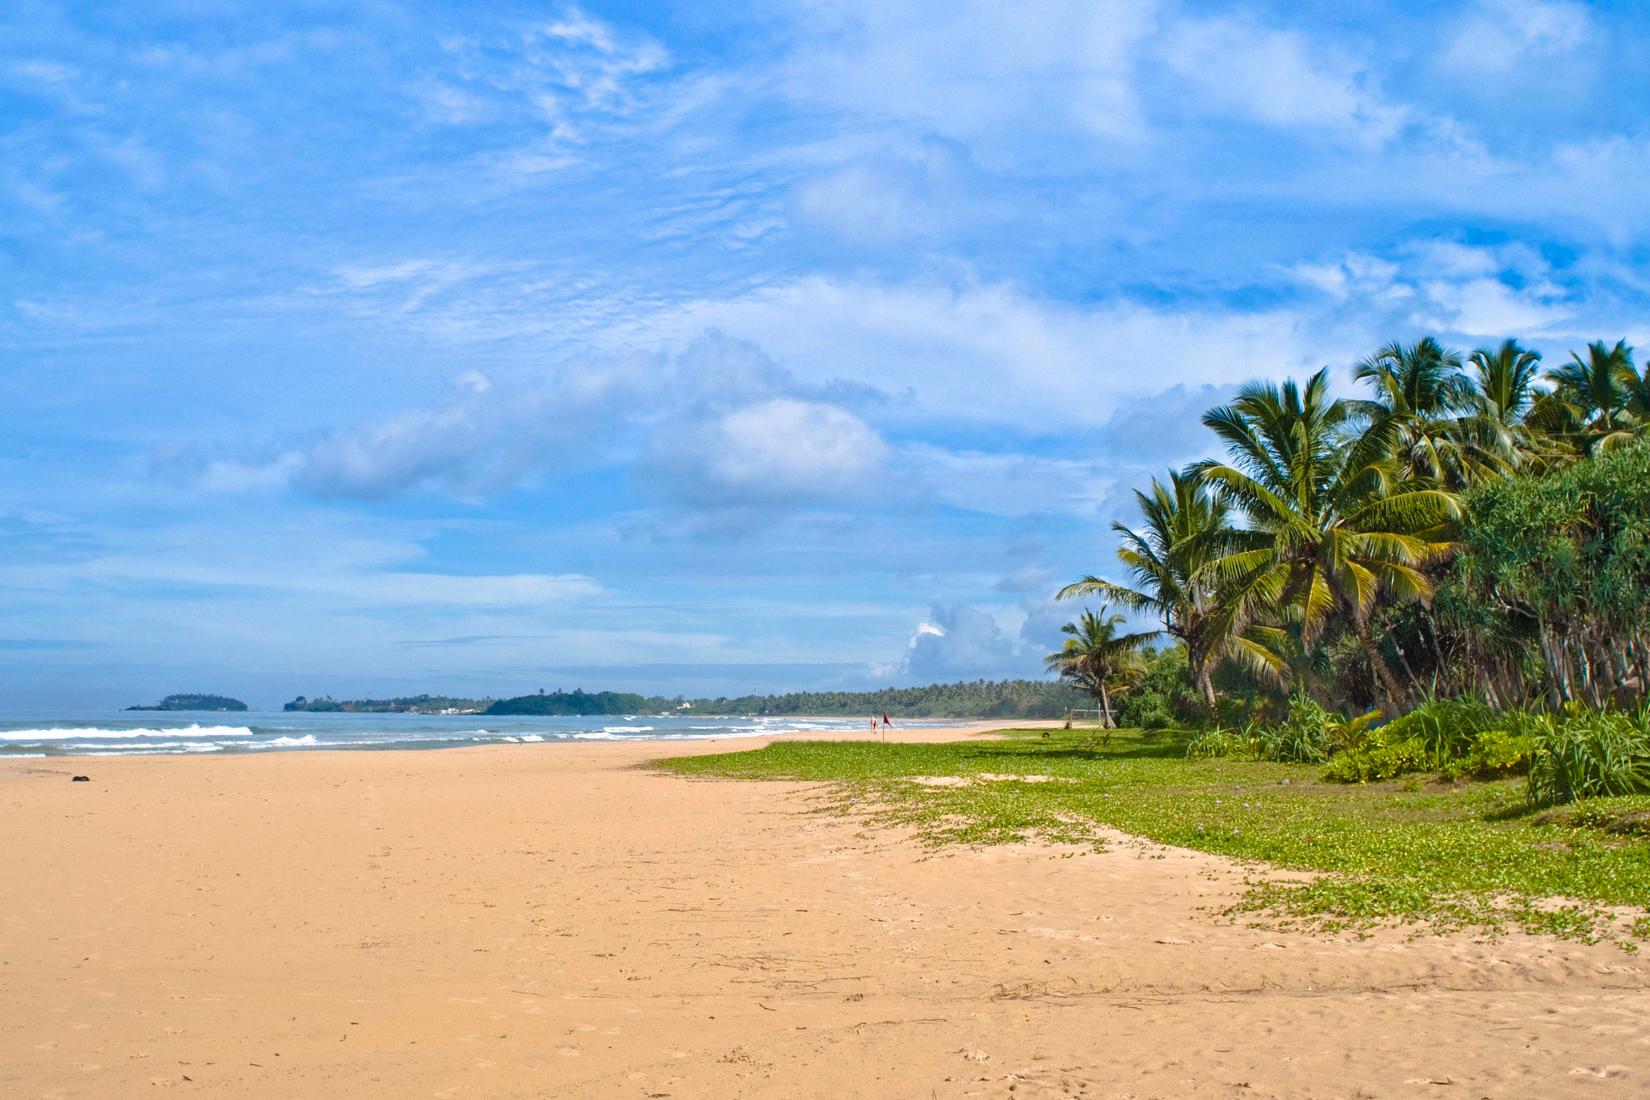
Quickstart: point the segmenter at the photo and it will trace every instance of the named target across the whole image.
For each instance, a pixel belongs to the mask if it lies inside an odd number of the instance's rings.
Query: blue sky
[[[1640,5],[1523,0],[1389,6],[1119,2],[650,4],[172,3],[69,5],[13,0],[0,13],[0,375],[8,428],[0,455],[0,699],[15,706],[137,702],[171,690],[220,690],[268,704],[302,693],[511,692],[576,685],[708,694],[1032,674],[1070,609],[1048,599],[1058,584],[1110,562],[1109,525],[1149,475],[1207,452],[1197,414],[1244,380],[1348,365],[1384,341],[1432,332],[1465,349],[1515,335],[1555,359],[1595,337],[1649,345],[1650,18]]]

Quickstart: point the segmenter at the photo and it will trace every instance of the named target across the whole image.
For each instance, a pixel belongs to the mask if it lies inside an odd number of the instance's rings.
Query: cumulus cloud
[[[849,499],[865,491],[885,464],[889,448],[878,433],[854,414],[836,405],[790,398],[773,398],[740,406],[703,423],[685,417],[655,432],[646,468],[649,482],[686,503],[713,507],[793,504]]]
[[[938,605],[931,608],[928,616],[913,629],[896,671],[905,682],[923,683],[982,678],[1043,677],[1046,673],[1042,662],[1045,655],[1059,648],[1061,637],[1060,627],[1074,615],[1076,608],[1055,602],[1047,592],[1028,595],[1017,609],[1009,609],[1021,622],[1011,633],[994,613],[971,605]]]
[[[262,461],[158,452],[151,464],[156,471],[174,479],[186,475],[203,489],[228,493],[295,487],[318,497],[381,499],[425,490],[471,499],[546,477],[607,465],[632,465],[641,491],[668,505],[710,511],[764,509],[855,499],[873,486],[893,452],[878,430],[843,402],[874,406],[882,397],[871,387],[834,382],[805,386],[753,345],[712,332],[698,338],[677,356],[625,357],[498,384],[479,371],[461,372],[434,401],[332,431],[317,441]]]
[[[439,400],[427,406],[395,413],[333,434],[309,448],[292,468],[295,483],[318,496],[381,498],[429,487],[462,497],[497,491],[556,464],[584,466],[614,430],[623,430],[625,404],[633,395],[633,380],[625,370],[585,370],[538,386],[495,387],[486,376],[476,371],[462,373]]]
[[[1291,272],[1300,283],[1370,315],[1372,305],[1394,325],[1462,336],[1469,339],[1492,339],[1510,334],[1527,338],[1561,332],[1578,311],[1570,290],[1557,281],[1551,263],[1537,251],[1521,244],[1475,245],[1444,239],[1424,239],[1406,243],[1387,258],[1352,252],[1332,261],[1302,263]]]
[[[899,669],[902,677],[914,682],[933,682],[1031,674],[1033,663],[1014,638],[1004,632],[994,616],[977,608],[966,606],[935,606],[928,619],[919,624],[911,635]]]

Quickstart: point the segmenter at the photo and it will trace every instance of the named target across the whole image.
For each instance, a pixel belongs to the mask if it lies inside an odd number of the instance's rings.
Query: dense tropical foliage
[[[1650,370],[1640,371],[1627,344],[1598,342],[1545,372],[1539,354],[1510,341],[1463,356],[1428,336],[1412,344],[1392,343],[1356,365],[1352,377],[1362,396],[1336,396],[1327,368],[1303,382],[1252,383],[1202,418],[1224,453],[1169,474],[1138,494],[1139,522],[1119,525],[1118,579],[1089,575],[1061,590],[1062,598],[1095,596],[1156,622],[1157,631],[1123,636],[1111,621],[1113,677],[1135,687],[1124,721],[1204,726],[1200,752],[1231,751],[1338,761],[1339,778],[1364,779],[1425,767],[1460,774],[1523,771],[1549,776],[1556,753],[1608,753],[1643,741],[1644,719],[1624,716],[1650,699]],[[1650,751],[1639,759],[1598,789],[1628,788],[1650,773]],[[1132,662],[1120,651],[1154,639],[1169,649]],[[1428,739],[1407,730],[1446,720],[1457,733]],[[1542,797],[1561,798],[1570,787],[1544,778]]]

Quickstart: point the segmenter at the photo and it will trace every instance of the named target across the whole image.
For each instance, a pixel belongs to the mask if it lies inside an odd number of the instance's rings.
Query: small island
[[[129,711],[248,711],[247,704],[239,700],[225,696],[210,694],[172,694],[163,698],[160,703],[152,705],[135,705],[124,708]]]

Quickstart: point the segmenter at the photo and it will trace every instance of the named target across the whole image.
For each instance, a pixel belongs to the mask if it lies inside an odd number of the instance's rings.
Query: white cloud
[[[905,396],[896,413],[914,424],[931,426],[937,422],[1006,423],[1044,434],[1100,425],[1130,399],[1178,383],[1193,385],[1228,381],[1235,363],[1254,364],[1270,373],[1313,368],[1342,351],[1350,358],[1358,344],[1338,345],[1341,334],[1307,324],[1305,318],[1286,308],[1245,311],[1187,306],[1158,308],[1125,300],[1079,305],[1035,298],[1008,284],[909,282],[890,285],[815,277],[774,285],[734,299],[693,302],[659,312],[630,332],[631,338],[673,342],[708,327],[756,342],[806,382],[847,377]]]
[[[1036,674],[1038,662],[1022,651],[1016,639],[1007,634],[991,614],[971,606],[937,606],[932,608],[928,619],[918,625],[910,636],[899,669],[900,676],[907,681],[927,683],[1013,675]]]
[[[818,227],[852,244],[879,246],[934,240],[967,219],[983,213],[983,203],[972,193],[978,186],[977,172],[954,143],[927,137],[901,149],[857,157],[824,172],[807,176],[794,191],[795,221],[805,227]]]
[[[1092,519],[1114,483],[1097,463],[1075,459],[1050,458],[1017,453],[995,454],[967,451],[952,451],[928,445],[911,445],[902,456],[913,467],[916,490],[926,496],[963,509],[1000,516],[1021,516],[1056,510]]]
[[[504,154],[501,162],[524,174],[571,162],[555,150],[579,146],[650,109],[649,83],[670,69],[671,56],[661,43],[645,35],[621,31],[613,25],[573,8],[559,18],[518,28],[514,34],[448,38],[441,43],[449,58],[448,67],[412,83],[411,94],[423,107],[426,120],[437,125],[527,123],[541,131],[532,143]]]
[[[1522,244],[1471,245],[1452,240],[1422,239],[1398,248],[1391,259],[1350,252],[1338,260],[1302,264],[1290,269],[1291,277],[1331,298],[1372,315],[1385,314],[1388,324],[1487,340],[1508,336],[1530,337],[1574,333],[1580,306],[1573,291],[1555,281],[1551,264],[1536,251]]]
[[[185,527],[159,531],[133,545],[66,564],[54,563],[0,566],[0,578],[9,586],[66,592],[83,585],[108,586],[161,585],[169,588],[190,587],[217,594],[255,592],[294,597],[322,597],[331,611],[411,607],[494,608],[564,605],[600,596],[604,589],[594,578],[578,573],[464,574],[401,568],[422,555],[421,546],[382,539],[364,538],[334,529],[323,534],[318,523],[303,527],[272,526],[250,534],[244,525],[231,532]]]
[[[1373,77],[1364,66],[1297,32],[1267,28],[1240,17],[1181,21],[1166,31],[1164,53],[1169,67],[1197,91],[1201,103],[1217,115],[1232,115],[1277,128],[1307,128],[1338,135],[1365,146],[1378,147],[1395,137],[1411,118],[1411,108],[1389,100],[1373,86]]]
[[[544,385],[496,387],[479,372],[462,373],[439,401],[421,408],[402,411],[337,432],[308,448],[292,470],[295,483],[321,496],[380,498],[422,488],[435,488],[461,497],[500,490],[557,465],[592,465],[624,425],[626,405],[634,393],[635,377],[618,368],[588,368],[551,378]]]
[[[678,355],[605,357],[503,384],[474,369],[457,375],[438,398],[420,407],[389,411],[263,461],[229,458],[204,460],[170,449],[158,449],[150,461],[153,472],[222,493],[259,491],[293,485],[319,497],[378,499],[427,490],[470,499],[569,471],[636,462],[641,487],[670,504],[717,511],[847,500],[865,494],[885,471],[891,451],[879,432],[842,402],[874,403],[881,398],[873,388],[833,382],[803,385],[753,345],[712,332],[695,339]]]
[[[655,433],[647,466],[648,482],[684,503],[715,508],[796,504],[852,498],[867,491],[885,464],[889,450],[881,436],[860,418],[836,405],[790,398],[775,398],[737,407],[704,423],[687,417]]]
[[[1433,281],[1421,285],[1427,303],[1413,315],[1420,328],[1460,333],[1488,340],[1514,333],[1525,339],[1546,334],[1559,324],[1573,316],[1573,309],[1552,303],[1538,291],[1518,290],[1495,278],[1475,278],[1460,282]]]
[[[1040,678],[1047,676],[1042,659],[1060,646],[1060,626],[1076,613],[1072,607],[1057,603],[1046,593],[1029,594],[1019,607],[992,611],[969,605],[935,605],[909,636],[896,673],[905,682],[926,683],[983,678],[1021,677]]]
[[[1584,5],[1560,0],[1481,0],[1459,23],[1444,55],[1447,64],[1460,71],[1480,75],[1496,75],[1527,71],[1532,62],[1544,59],[1548,61],[1583,46],[1592,35],[1591,19]]]
[[[1003,5],[980,0],[894,4],[860,0],[848,3],[804,6],[797,47],[785,66],[784,83],[792,97],[826,103],[855,114],[912,123],[922,130],[969,139],[1002,138],[1027,131],[1074,133],[1100,139],[1134,139],[1142,127],[1134,83],[1137,43],[1153,28],[1156,4],[1147,0],[1069,0],[1037,5]]]

